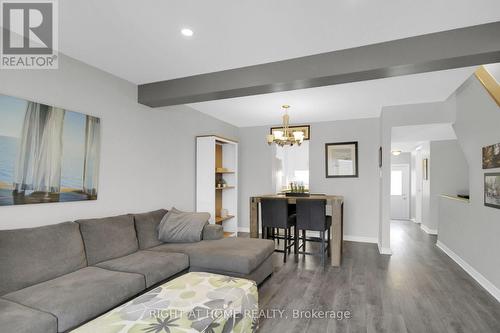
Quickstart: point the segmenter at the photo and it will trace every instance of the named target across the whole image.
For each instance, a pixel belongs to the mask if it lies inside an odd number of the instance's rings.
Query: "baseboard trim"
[[[250,231],[249,227],[238,227],[238,232],[242,232],[249,233]]]
[[[436,246],[440,249],[459,265],[466,272],[484,288],[488,292],[500,302],[500,289],[498,288],[480,273],[471,266],[464,260],[454,252],[441,242],[438,239]]]
[[[344,235],[343,240],[346,241],[356,242],[369,243],[378,243],[378,239],[377,238],[358,236],[348,235]]]
[[[420,224],[420,228],[425,232],[428,234],[435,235],[439,234],[437,229],[431,229],[424,225],[425,224]]]
[[[385,255],[392,255],[392,251],[391,248],[387,248],[381,247],[379,243],[377,243],[378,249],[380,254]]]
[[[416,218],[412,218],[409,220],[415,223],[419,224],[419,222],[417,222]]]

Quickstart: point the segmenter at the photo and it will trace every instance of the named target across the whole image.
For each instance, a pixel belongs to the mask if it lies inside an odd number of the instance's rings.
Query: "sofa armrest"
[[[223,227],[220,225],[213,224],[209,224],[204,227],[202,234],[202,239],[205,240],[215,240],[222,239],[224,236]]]

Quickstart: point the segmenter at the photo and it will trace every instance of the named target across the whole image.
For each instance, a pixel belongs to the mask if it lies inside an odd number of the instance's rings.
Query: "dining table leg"
[[[342,226],[343,222],[343,204],[338,202],[334,203],[332,206],[332,231],[331,233],[333,237],[331,259],[331,266],[339,267],[341,265],[343,234]]]
[[[259,236],[258,231],[259,217],[258,200],[254,197],[250,197],[250,237],[253,238],[258,238]]]

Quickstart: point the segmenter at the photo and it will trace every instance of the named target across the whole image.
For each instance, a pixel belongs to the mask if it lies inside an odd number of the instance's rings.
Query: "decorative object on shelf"
[[[224,209],[221,209],[220,213],[220,217],[224,218],[228,217],[229,213],[228,214],[228,210],[223,208]]]
[[[358,177],[358,142],[343,142],[339,143],[329,143],[325,144],[325,166],[326,178],[353,178]]]
[[[500,168],[500,143],[498,143],[493,145],[487,146],[482,148],[482,169]]]
[[[422,164],[423,178],[424,180],[428,180],[429,178],[429,162],[428,158],[426,158],[422,160]]]
[[[222,177],[218,179],[216,185],[217,188],[223,188],[227,187],[227,183]]]
[[[484,176],[484,205],[490,207],[500,209],[500,173],[486,173]]]
[[[282,107],[284,111],[283,119],[283,123],[282,127],[272,127],[270,133],[267,137],[267,142],[270,146],[273,142],[274,143],[280,146],[284,146],[288,145],[292,146],[295,144],[300,145],[305,140],[309,140],[310,134],[310,126],[306,125],[302,126],[289,126],[289,120],[288,109],[291,107],[288,105],[283,105]]]
[[[18,98],[0,95],[0,206],[57,202],[66,202],[96,200],[98,193],[101,131],[100,118],[68,110],[58,107]]]

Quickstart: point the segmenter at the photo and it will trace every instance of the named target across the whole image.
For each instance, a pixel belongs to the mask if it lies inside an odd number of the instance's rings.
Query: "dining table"
[[[336,267],[341,266],[343,245],[343,218],[344,200],[343,196],[338,195],[318,194],[313,194],[305,196],[288,196],[284,194],[269,194],[267,195],[254,196],[250,197],[250,237],[255,238],[259,238],[259,207],[262,198],[283,198],[287,199],[288,204],[296,204],[297,199],[301,200],[304,199],[322,199],[326,200],[327,206],[327,215],[332,215],[332,226],[330,231],[332,248],[330,250],[331,265]]]

